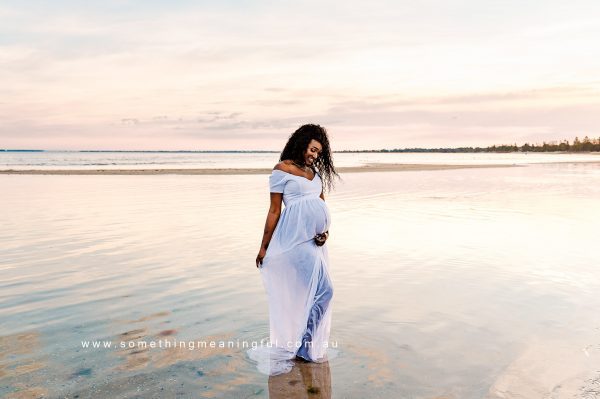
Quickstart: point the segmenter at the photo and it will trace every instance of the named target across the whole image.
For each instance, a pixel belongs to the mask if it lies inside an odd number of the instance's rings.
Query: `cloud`
[[[285,136],[302,123],[312,121],[333,127],[345,147],[364,148],[364,131],[369,131],[369,145],[376,147],[414,140],[420,146],[469,142],[474,145],[492,140],[511,141],[529,134],[567,136],[576,131],[599,132],[596,101],[600,84],[596,73],[600,68],[600,57],[593,56],[600,28],[591,16],[600,11],[600,2],[578,1],[568,6],[553,0],[542,4],[511,1],[496,4],[468,0],[456,3],[375,1],[367,8],[360,2],[301,1],[297,2],[164,2],[114,1],[81,3],[64,0],[50,3],[6,1],[0,8],[0,97],[0,145],[22,147],[22,143],[37,143],[55,148],[87,146],[110,141],[114,147],[209,145],[218,148],[219,139],[246,149],[248,145],[274,146],[267,138]]]

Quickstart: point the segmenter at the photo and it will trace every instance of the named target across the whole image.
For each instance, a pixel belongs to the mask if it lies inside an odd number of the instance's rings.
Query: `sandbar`
[[[161,168],[157,169],[10,169],[0,170],[0,174],[48,175],[154,175],[167,174],[190,175],[234,175],[267,174],[271,173],[272,168]],[[439,164],[408,164],[386,163],[369,163],[362,166],[339,167],[335,170],[340,173],[384,172],[401,171],[425,171],[459,169],[511,167],[524,166],[515,164]]]

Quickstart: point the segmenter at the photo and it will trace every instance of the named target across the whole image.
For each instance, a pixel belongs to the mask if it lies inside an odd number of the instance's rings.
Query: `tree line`
[[[600,138],[590,138],[586,136],[581,140],[576,136],[571,144],[568,140],[544,142],[533,144],[528,143],[518,146],[516,143],[512,144],[495,145],[486,147],[469,147],[447,148],[412,148],[396,149],[366,150],[354,151],[350,150],[336,151],[334,152],[447,152],[458,153],[463,152],[467,153],[474,152],[591,152],[600,151]]]

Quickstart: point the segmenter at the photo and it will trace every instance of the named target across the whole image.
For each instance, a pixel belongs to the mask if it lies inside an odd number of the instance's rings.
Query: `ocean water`
[[[57,151],[35,152],[0,152],[0,169],[143,169],[164,168],[168,169],[187,168],[270,168],[278,161],[279,153],[188,153],[114,152],[79,152]],[[333,153],[334,165],[339,166],[360,166],[370,162],[383,163],[431,164],[523,164],[553,162],[569,162],[600,161],[598,153],[576,154],[554,153],[439,153]]]
[[[323,365],[299,365],[289,374],[269,378],[257,372],[240,347],[218,348],[222,342],[256,342],[268,335],[267,301],[255,263],[269,202],[268,175],[170,175],[114,176],[1,175],[0,244],[0,397],[227,397],[254,398],[322,397],[501,398],[592,398],[600,383],[600,273],[597,246],[600,215],[600,165],[596,163],[534,163],[516,167],[423,171],[344,173],[334,192],[325,194],[332,218],[328,244],[334,290],[331,342],[339,351],[339,356]],[[140,342],[216,342],[216,348],[144,348],[136,345]],[[88,342],[111,342],[108,348],[83,347]]]

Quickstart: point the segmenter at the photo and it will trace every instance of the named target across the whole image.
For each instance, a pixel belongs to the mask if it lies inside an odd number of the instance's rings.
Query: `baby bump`
[[[314,201],[311,201],[310,212],[311,225],[314,226],[314,234],[321,234],[329,229],[331,220],[330,215],[326,202],[319,198]]]

